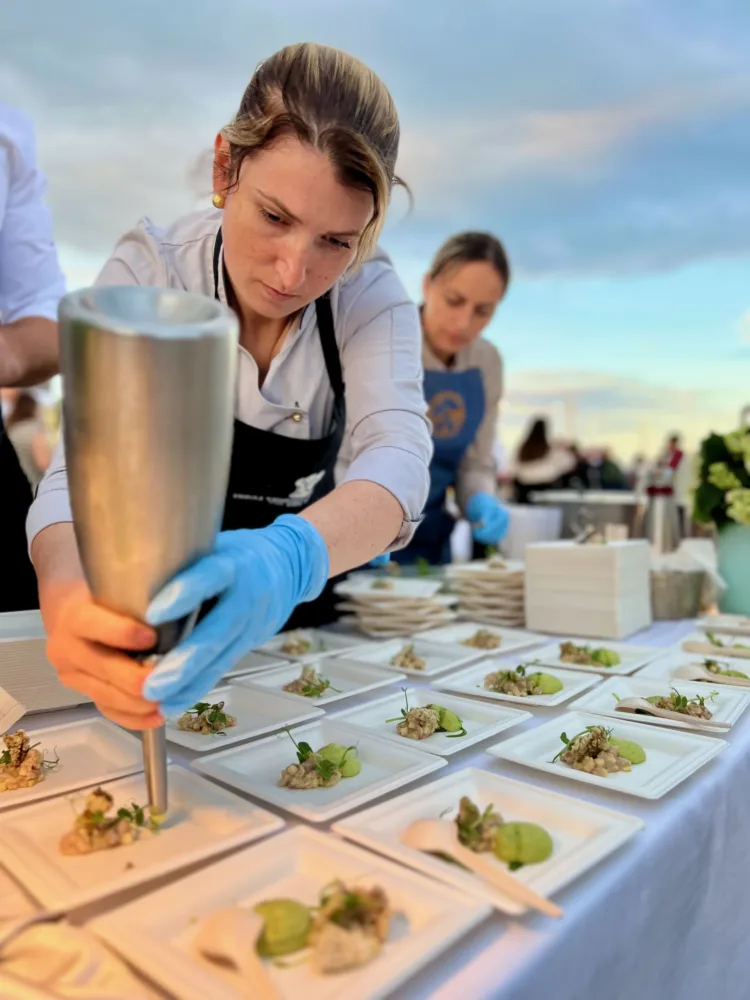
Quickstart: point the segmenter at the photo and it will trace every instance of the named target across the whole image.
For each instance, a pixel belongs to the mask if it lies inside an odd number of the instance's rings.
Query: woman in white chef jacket
[[[163,231],[146,219],[121,239],[97,283],[167,286],[216,296],[236,309],[241,325],[235,435],[224,523],[214,552],[177,577],[152,601],[145,625],[95,606],[84,582],[73,534],[63,454],[57,455],[30,511],[28,531],[52,660],[63,683],[91,697],[105,715],[132,729],[149,728],[198,701],[243,654],[273,636],[286,622],[316,624],[327,612],[299,614],[322,594],[330,578],[410,541],[428,493],[431,445],[421,381],[419,316],[386,257],[375,249],[395,178],[400,125],[389,91],[371,70],[343,52],[312,44],[288,46],[258,66],[232,122],[216,137],[213,208],[188,215]],[[186,639],[148,674],[122,651],[148,651],[156,640],[152,626],[180,618],[219,594],[220,600]],[[334,489],[333,469],[347,423],[348,472]]]

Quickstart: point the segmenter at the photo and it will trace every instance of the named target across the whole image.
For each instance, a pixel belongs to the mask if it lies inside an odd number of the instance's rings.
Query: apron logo
[[[449,439],[457,437],[463,428],[467,417],[465,401],[461,394],[452,390],[447,390],[436,393],[431,399],[429,407],[428,416],[433,426],[433,438],[438,439]]]
[[[289,501],[296,501],[305,502],[310,499],[315,488],[323,478],[326,472],[322,471],[300,478],[295,481],[295,489],[289,496]]]

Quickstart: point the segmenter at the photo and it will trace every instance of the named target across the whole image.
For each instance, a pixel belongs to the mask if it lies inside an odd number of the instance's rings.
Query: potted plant
[[[750,616],[750,424],[723,436],[713,433],[702,442],[700,453],[697,486],[694,499],[694,519],[701,523],[713,524],[717,532],[719,570],[727,585],[727,589],[720,601],[721,611]]]

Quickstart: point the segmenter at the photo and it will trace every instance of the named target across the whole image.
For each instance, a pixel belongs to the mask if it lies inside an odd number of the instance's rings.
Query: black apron
[[[21,467],[16,453],[4,427],[0,415],[0,507],[2,514],[0,525],[0,612],[32,610],[39,607],[36,576],[28,556],[25,524],[32,497],[31,487]]]
[[[319,335],[327,372],[334,394],[333,413],[328,433],[320,439],[308,440],[292,438],[261,430],[235,419],[232,453],[222,530],[252,529],[265,528],[283,513],[298,513],[334,489],[334,468],[344,435],[345,423],[345,397],[342,371],[335,335],[330,299],[327,294],[315,301]],[[308,628],[330,623],[337,618],[333,588],[339,578],[330,580],[317,600],[298,605],[284,628]],[[221,259],[222,233],[219,228],[214,246],[213,261],[214,295],[219,300],[219,271]]]

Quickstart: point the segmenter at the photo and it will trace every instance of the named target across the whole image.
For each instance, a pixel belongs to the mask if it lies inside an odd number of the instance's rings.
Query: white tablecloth
[[[748,1000],[750,989],[750,715],[739,722],[729,736],[730,748],[659,802],[649,803],[617,793],[597,790],[490,757],[480,746],[455,756],[439,776],[469,766],[484,768],[641,816],[647,828],[619,852],[556,897],[566,912],[561,922],[532,917],[517,919],[491,918],[399,991],[399,1000],[598,1000]],[[683,623],[660,623],[631,640],[640,645],[672,646],[691,628]],[[563,712],[535,710],[530,727]],[[195,757],[170,744],[170,755],[185,764]],[[79,718],[84,711],[56,713],[62,719]],[[49,724],[51,716],[39,716],[34,724]]]

